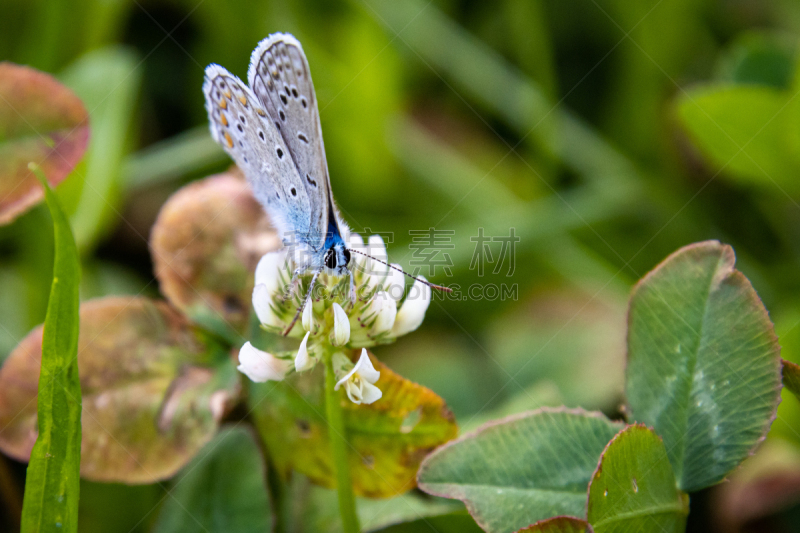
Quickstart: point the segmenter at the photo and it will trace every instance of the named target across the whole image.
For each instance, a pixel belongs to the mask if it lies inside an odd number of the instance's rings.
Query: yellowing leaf
[[[373,363],[381,375],[375,386],[381,389],[384,397],[370,405],[356,405],[348,400],[343,390],[339,391],[350,450],[350,472],[356,494],[371,497],[387,497],[406,492],[416,486],[415,477],[420,462],[433,449],[456,436],[457,428],[454,418],[442,399],[430,390],[401,377],[373,358]],[[321,363],[313,371],[290,375],[284,382],[257,384],[251,388],[250,400],[257,426],[277,467],[286,475],[291,469],[301,472],[318,484],[329,487],[335,486],[323,399],[323,369]]]

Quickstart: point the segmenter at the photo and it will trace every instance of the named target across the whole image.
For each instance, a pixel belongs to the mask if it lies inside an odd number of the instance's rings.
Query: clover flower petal
[[[314,328],[315,323],[314,319],[313,306],[313,302],[307,302],[302,315],[302,326],[307,332],[311,332]]]
[[[361,235],[357,233],[350,233],[346,240],[347,241],[349,249],[358,251],[369,254],[363,239]],[[354,268],[352,270],[364,272],[365,263],[368,259],[363,255],[359,254],[355,254],[352,259]]]
[[[375,318],[371,330],[371,336],[377,336],[392,329],[397,313],[397,306],[396,301],[385,292],[381,291],[376,294],[373,298],[371,307],[376,310]]]
[[[382,392],[379,388],[372,384],[368,382],[364,382],[362,386],[361,393],[361,403],[366,404],[371,404],[373,403],[382,397]]]
[[[405,278],[402,272],[402,269],[399,264],[392,264],[393,268],[389,269],[385,278],[381,286],[383,291],[387,293],[395,302],[402,300],[405,290]]]
[[[380,235],[371,235],[368,240],[366,253],[373,256],[376,260],[367,257],[364,266],[364,272],[366,276],[367,294],[376,288],[383,282],[387,275],[387,271],[390,270],[388,266],[388,258],[386,248],[383,239]]]
[[[278,381],[282,380],[291,367],[291,362],[276,357],[272,354],[258,349],[252,346],[251,342],[246,342],[239,351],[239,363],[237,370],[248,376],[248,378],[255,382],[263,382],[271,380]]]
[[[261,324],[268,326],[279,328],[283,327],[283,321],[276,314],[273,308],[272,303],[273,292],[270,291],[269,285],[265,284],[257,284],[254,289],[252,300],[253,306],[257,316]]]
[[[374,385],[378,380],[381,374],[373,366],[366,349],[362,349],[361,355],[358,361],[349,372],[344,375],[336,384],[334,388],[336,391],[344,384],[348,398],[354,403],[359,404],[370,404],[376,401],[382,397],[382,393],[379,388]]]
[[[339,303],[335,302],[332,305],[332,309],[334,320],[334,325],[331,337],[331,341],[334,346],[342,346],[348,343],[350,339],[350,323],[347,315]]]
[[[396,318],[392,327],[391,336],[397,337],[410,332],[418,328],[421,324],[431,300],[431,288],[421,281],[415,281],[414,285],[412,286],[406,299],[398,310]]]
[[[302,340],[295,358],[295,368],[297,372],[299,372],[310,369],[315,365],[316,361],[314,358],[310,357],[307,346],[308,340],[311,332],[307,332]]]
[[[279,283],[278,273],[285,263],[287,254],[286,249],[282,249],[265,254],[260,260],[255,270],[255,285],[266,285],[270,293],[274,293]]]

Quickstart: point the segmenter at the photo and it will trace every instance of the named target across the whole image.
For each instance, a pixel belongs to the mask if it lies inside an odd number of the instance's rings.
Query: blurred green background
[[[631,285],[678,246],[714,238],[734,246],[740,268],[754,284],[777,326],[786,359],[800,362],[800,116],[798,44],[800,5],[796,0],[430,0],[321,0],[238,2],[218,0],[3,0],[0,21],[0,58],[52,72],[83,99],[91,115],[92,137],[88,156],[58,190],[68,209],[83,259],[83,298],[114,294],[159,295],[148,248],[149,231],[162,203],[184,183],[228,168],[231,160],[210,140],[201,90],[204,66],[214,61],[245,79],[250,53],[260,39],[275,31],[292,32],[304,45],[316,87],[333,190],[345,218],[355,231],[391,233],[390,259],[414,270],[413,230],[451,231],[436,257],[452,263],[452,276],[419,270],[435,282],[460,286],[462,297],[435,300],[420,331],[376,352],[391,368],[443,395],[465,429],[501,415],[543,405],[581,406],[621,417],[624,369],[625,306]],[[52,259],[51,228],[46,210],[40,205],[0,231],[0,358],[45,316]],[[168,484],[132,488],[85,483],[81,494],[81,531],[150,531]],[[0,487],[5,523],[14,524],[25,467],[3,458]],[[482,277],[472,261],[480,228],[487,237],[507,237],[512,227],[520,240],[495,275],[502,244],[491,242],[492,259]],[[786,396],[770,437],[800,448],[800,404]],[[727,531],[716,518],[714,493],[694,499],[690,529]],[[494,299],[486,288],[505,285],[516,297]]]

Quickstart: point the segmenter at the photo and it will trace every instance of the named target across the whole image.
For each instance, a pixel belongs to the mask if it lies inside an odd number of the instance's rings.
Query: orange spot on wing
[[[223,93],[224,95],[227,99],[231,99],[232,97],[231,92],[229,91],[227,91]]]
[[[227,108],[227,101],[223,99],[223,100],[220,101],[219,106],[224,110],[228,109]]]
[[[263,117],[267,115],[266,114],[264,110],[260,108],[257,108],[256,110],[259,115]]]
[[[229,148],[232,148],[233,146],[233,141],[229,133],[225,131],[224,136],[227,142]]]
[[[227,127],[228,126],[228,122],[226,117],[223,112],[222,114],[221,112],[220,117],[221,121],[223,125]]]
[[[247,100],[245,96],[239,96],[239,99],[242,104],[246,106],[247,104]]]

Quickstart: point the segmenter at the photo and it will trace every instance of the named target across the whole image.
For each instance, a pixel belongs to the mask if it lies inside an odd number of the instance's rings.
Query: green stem
[[[332,353],[325,353],[323,357],[325,366],[325,397],[326,411],[333,464],[337,481],[339,507],[344,533],[358,533],[360,529],[356,512],[355,500],[349,470],[347,443],[339,394],[334,389],[336,380],[332,362]]]

